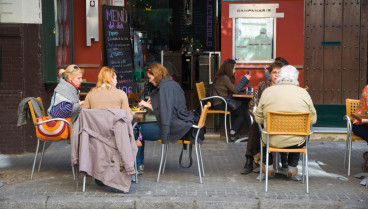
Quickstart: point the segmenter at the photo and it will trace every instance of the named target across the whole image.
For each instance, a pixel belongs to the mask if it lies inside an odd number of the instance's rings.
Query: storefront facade
[[[7,119],[1,121],[0,153],[14,153],[33,152],[36,144],[34,129],[32,123],[22,127],[16,126],[18,104],[23,98],[41,96],[47,109],[54,88],[57,83],[57,69],[64,68],[68,65],[74,63],[85,69],[84,78],[89,82],[96,82],[99,69],[108,63],[106,56],[105,32],[103,20],[103,5],[116,6],[124,6],[124,10],[121,14],[127,14],[130,36],[132,43],[132,54],[131,67],[134,81],[137,85],[144,82],[144,70],[149,63],[170,61],[175,66],[177,81],[187,90],[195,91],[194,82],[204,81],[209,85],[221,62],[228,58],[237,59],[236,81],[248,71],[253,76],[249,86],[256,87],[260,81],[264,80],[264,68],[270,64],[275,57],[284,57],[300,71],[299,83],[303,87],[308,87],[317,109],[322,126],[341,126],[343,120],[345,98],[359,98],[361,90],[367,83],[367,37],[368,31],[367,20],[368,6],[366,1],[342,1],[318,0],[314,1],[296,0],[267,1],[247,0],[240,1],[222,0],[185,0],[181,1],[169,0],[138,0],[89,0],[83,1],[63,0],[15,0],[1,8],[0,31],[0,62],[1,66],[0,83],[0,104],[1,116]]]

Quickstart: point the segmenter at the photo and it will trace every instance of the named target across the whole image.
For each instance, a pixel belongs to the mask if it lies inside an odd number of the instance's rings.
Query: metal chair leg
[[[260,172],[259,179],[261,183],[262,181],[262,173],[263,159],[263,148],[261,138],[260,141]]]
[[[201,151],[201,146],[202,145],[198,144],[199,150],[200,160],[201,164],[202,176],[205,176],[204,172],[204,168],[203,163]]]
[[[138,184],[138,169],[136,159],[134,163],[135,163],[135,183]]]
[[[73,164],[71,165],[72,169],[72,172],[74,181],[76,181],[76,177],[75,170]]]
[[[227,144],[229,140],[228,139],[227,122],[226,123],[227,118],[227,114],[225,111],[224,122],[225,134],[226,140],[226,142]]]
[[[32,180],[33,178],[34,170],[37,158],[39,146],[40,141],[38,138],[37,143],[37,145],[35,153],[34,162],[33,163],[31,175],[30,179]]]
[[[159,168],[158,172],[157,181],[158,182],[159,182],[160,174],[161,174],[161,170],[164,158],[165,152],[165,144],[161,144],[161,156]]]
[[[309,174],[308,159],[308,144],[306,144],[306,157],[305,161],[306,160],[305,164],[306,168],[306,179],[307,193],[309,193]]]
[[[275,160],[274,167],[275,165],[275,170],[278,171],[279,169],[279,164],[280,160],[279,159],[281,156],[281,154],[277,152],[274,153],[275,158],[273,159],[275,159],[274,162]]]
[[[197,162],[198,170],[200,181],[201,184],[202,182],[202,176],[200,163],[199,159],[198,150],[198,146],[196,143],[195,147]]]
[[[85,192],[86,178],[86,173],[84,173],[83,182],[83,186],[82,191]]]
[[[41,156],[39,164],[38,171],[39,173],[40,170],[43,158],[45,149],[46,141],[43,142],[43,147]]]
[[[268,172],[269,158],[268,145],[267,143],[266,154],[266,162],[265,166],[266,170],[265,173],[265,192],[269,191],[268,190]],[[260,169],[262,169],[261,167]]]
[[[348,176],[350,176],[351,163],[351,159],[352,145],[352,140],[350,140],[349,143],[349,151],[348,155],[349,153],[348,158]]]
[[[344,169],[346,169],[346,162],[348,154],[349,146],[349,137],[350,139],[349,134],[349,130],[347,130],[347,133],[346,146],[344,158]]]
[[[302,157],[302,182],[304,185],[305,181],[305,155],[303,152]]]
[[[162,172],[163,175],[165,171],[165,169],[167,157],[168,148],[169,144],[167,144],[169,143],[165,144],[165,155],[163,167]]]

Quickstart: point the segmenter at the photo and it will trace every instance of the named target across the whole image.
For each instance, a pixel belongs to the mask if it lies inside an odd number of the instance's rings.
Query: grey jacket
[[[50,113],[52,106],[59,104],[61,102],[65,101],[73,104],[73,110],[70,116],[69,116],[73,122],[76,120],[81,109],[79,102],[79,94],[76,88],[66,81],[64,79],[60,78],[59,84],[57,86],[54,91],[55,92],[52,98],[51,97],[51,102],[50,106],[47,111],[48,115],[50,115]]]
[[[30,113],[28,103],[28,101],[31,101],[33,108],[35,112],[36,117],[42,117],[42,106],[41,104],[36,98],[32,97],[25,97],[20,103],[18,107],[18,117],[17,126],[21,126],[27,124],[27,119],[30,119],[31,117],[29,113]]]
[[[72,131],[71,142],[71,160],[73,165],[79,164],[79,170],[85,172],[109,186],[123,191],[128,193],[131,184],[132,174],[135,174],[134,164],[137,152],[137,148],[134,137],[130,119],[125,110],[119,109],[82,109],[78,118],[74,124]]]
[[[194,114],[187,110],[186,104],[186,100],[183,91],[178,83],[168,78],[164,79],[166,80],[161,81],[157,88],[152,91],[151,96],[151,101],[154,113],[161,129],[161,138],[164,144],[169,140],[173,143],[182,138],[191,128],[194,123]]]

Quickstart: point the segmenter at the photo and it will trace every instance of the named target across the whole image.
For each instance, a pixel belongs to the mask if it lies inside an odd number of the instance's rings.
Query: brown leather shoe
[[[275,170],[273,169],[269,169],[268,172],[268,176],[270,177],[274,177],[275,175]],[[265,166],[265,164],[262,164],[262,170],[265,174],[266,171]]]
[[[298,168],[296,168],[294,172],[292,172],[288,170],[286,176],[289,178],[294,179],[295,176],[298,172]]]

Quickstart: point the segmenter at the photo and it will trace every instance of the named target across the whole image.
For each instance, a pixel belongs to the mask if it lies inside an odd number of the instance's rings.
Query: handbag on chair
[[[43,116],[36,119],[37,122],[36,125],[36,135],[37,137],[47,141],[58,141],[63,140],[70,139],[71,131],[69,124],[64,121],[59,120],[55,121],[51,121],[37,125],[37,124],[47,120],[53,119],[48,117]],[[63,118],[67,120],[71,125],[72,123],[70,118]]]

